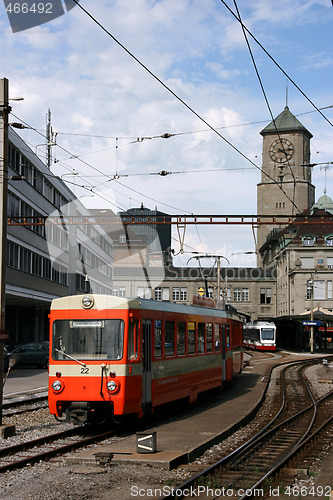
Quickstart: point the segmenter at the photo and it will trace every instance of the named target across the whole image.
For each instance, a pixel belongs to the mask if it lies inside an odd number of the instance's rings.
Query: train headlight
[[[82,307],[86,309],[91,309],[94,304],[94,299],[92,297],[88,296],[84,296],[81,301]]]
[[[107,382],[107,389],[108,391],[113,393],[118,390],[119,386],[119,385],[115,380],[111,380]]]
[[[55,380],[52,384],[51,386],[52,388],[55,392],[59,392],[62,388],[62,385],[60,381],[59,380]]]

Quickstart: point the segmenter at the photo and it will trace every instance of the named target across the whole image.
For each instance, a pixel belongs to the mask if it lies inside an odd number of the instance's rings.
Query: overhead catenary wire
[[[321,112],[321,110],[326,108],[318,108],[313,102],[288,74],[283,69],[277,61],[269,53],[258,40],[242,22],[240,18],[234,13],[224,0],[220,0],[221,2],[238,22],[242,25],[244,29],[258,45],[271,60],[295,87],[315,109],[324,119],[326,121],[333,127],[333,123]],[[73,1],[77,3],[76,0]]]
[[[258,169],[262,172],[265,173],[263,170],[245,155],[236,148],[220,134],[217,131],[217,130],[208,123],[198,114],[189,106],[181,99],[166,85],[156,76],[142,63],[108,31],[85,9],[76,1],[76,0],[72,0],[102,29],[119,45],[132,57],[161,84],[176,98],[181,102],[192,112],[208,126],[210,130],[216,133],[224,140],[229,144],[245,158],[252,163],[253,166]],[[271,178],[268,174],[265,174],[275,182],[290,201],[292,201],[285,192],[283,188],[278,184],[276,180]],[[175,134],[165,134],[157,137],[171,137]],[[85,162],[88,165],[92,168],[96,168],[91,165]],[[154,173],[150,175],[158,175]],[[140,193],[143,196],[147,196],[141,193]],[[126,189],[131,189],[130,187]],[[156,137],[158,136],[151,136]]]
[[[236,0],[234,0],[234,3],[241,26],[243,34],[245,40],[250,54],[251,60],[255,70],[259,83],[262,92],[272,121],[277,135],[284,153],[286,153],[285,150],[284,145],[281,139],[281,136],[277,127],[276,123],[265,89],[254,57],[253,52],[246,33],[245,28],[242,22],[240,12]],[[296,179],[293,171],[290,164],[289,160],[287,158],[287,163],[288,167],[293,179],[293,184],[294,182],[293,188],[292,209],[296,208],[299,212],[301,210],[296,206],[295,202],[296,186]]]
[[[118,145],[118,147],[124,147],[135,144],[140,143],[146,140],[151,140],[155,139],[175,137],[184,135],[188,135],[201,133],[212,132],[210,128],[202,129],[188,131],[168,133],[161,134],[157,135],[139,136],[139,134],[132,136],[120,136],[119,134],[116,136],[99,135],[91,134],[76,133],[64,131],[58,131],[56,135],[63,135],[83,137],[94,138],[106,139],[110,139],[129,140],[130,142],[126,144],[122,145]],[[227,125],[219,127],[215,127],[216,130],[232,129],[233,128],[269,123],[268,119],[250,122],[238,123],[231,125]],[[317,109],[304,112],[295,114],[296,117],[305,115],[317,112]],[[320,107],[319,110],[329,109],[333,108],[333,104],[328,106]],[[34,128],[30,127],[21,127],[24,128],[28,128],[32,129],[36,131],[41,131],[41,129]],[[109,148],[111,149],[115,149],[115,146]],[[15,128],[21,128],[20,126]]]
[[[255,163],[240,150],[221,134],[217,130],[181,98],[167,85],[156,75],[141,61],[128,49],[108,30],[86,9],[76,0],[73,0],[82,11],[99,27],[119,46],[161,85],[193,114],[240,155],[260,171],[264,173],[269,179],[273,181],[284,194],[291,203],[297,210],[297,207],[293,201],[278,182],[267,173],[263,171],[263,169]]]

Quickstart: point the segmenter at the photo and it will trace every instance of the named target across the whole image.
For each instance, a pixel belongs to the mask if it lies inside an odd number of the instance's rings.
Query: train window
[[[185,322],[177,322],[177,354],[180,355],[185,354]]]
[[[203,323],[198,323],[198,335],[197,339],[198,345],[198,353],[204,353],[205,351],[205,324]]]
[[[206,351],[208,352],[212,352],[213,350],[213,327],[212,323],[207,323],[206,328]]]
[[[155,320],[154,337],[154,353],[155,357],[161,357],[162,355],[162,321],[160,320]]]
[[[227,341],[227,348],[230,348],[230,324],[228,324],[226,325]]]
[[[174,343],[174,326],[175,326],[173,321],[166,321],[165,324],[165,352],[166,356],[172,356],[175,354]]]
[[[137,359],[138,359],[138,347],[139,343],[138,342],[138,322],[139,321],[135,320],[129,323],[129,327],[128,346],[128,359],[132,360]]]
[[[56,320],[53,325],[53,349],[52,353],[53,359],[70,359],[73,357],[79,360],[94,359],[98,360],[103,359],[110,359],[115,360],[123,358],[124,326],[124,321],[119,319],[110,319],[86,320],[79,319],[75,320]]]
[[[274,329],[270,327],[265,327],[261,328],[261,340],[266,340],[273,341],[274,339]]]
[[[215,352],[217,352],[221,351],[220,331],[220,324],[215,324],[214,327],[214,338]]]
[[[195,323],[191,322],[189,322],[187,326],[187,334],[188,350],[188,354],[192,354],[195,353]]]

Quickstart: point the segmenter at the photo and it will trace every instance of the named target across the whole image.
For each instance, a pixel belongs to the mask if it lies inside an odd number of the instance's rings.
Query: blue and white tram
[[[257,350],[266,351],[276,351],[276,325],[272,322],[257,321],[259,322],[249,323],[245,324],[243,332],[243,343],[244,347]]]

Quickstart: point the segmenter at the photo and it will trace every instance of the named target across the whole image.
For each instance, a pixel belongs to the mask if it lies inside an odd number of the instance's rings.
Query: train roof
[[[275,327],[275,323],[274,322],[264,321],[257,321],[253,322],[247,323],[246,322],[245,327],[252,327],[256,326],[259,327],[268,326]]]
[[[233,317],[242,320],[242,315],[235,309],[226,305],[222,308],[217,308],[198,305],[188,305],[138,298],[128,298],[109,295],[97,294],[84,294],[82,295],[73,295],[54,299],[51,304],[51,311],[58,310],[73,309],[83,309],[82,300],[86,298],[93,298],[93,305],[89,308],[98,310],[107,309],[135,309],[156,311],[177,313],[182,314],[207,315],[215,317],[229,318]]]

